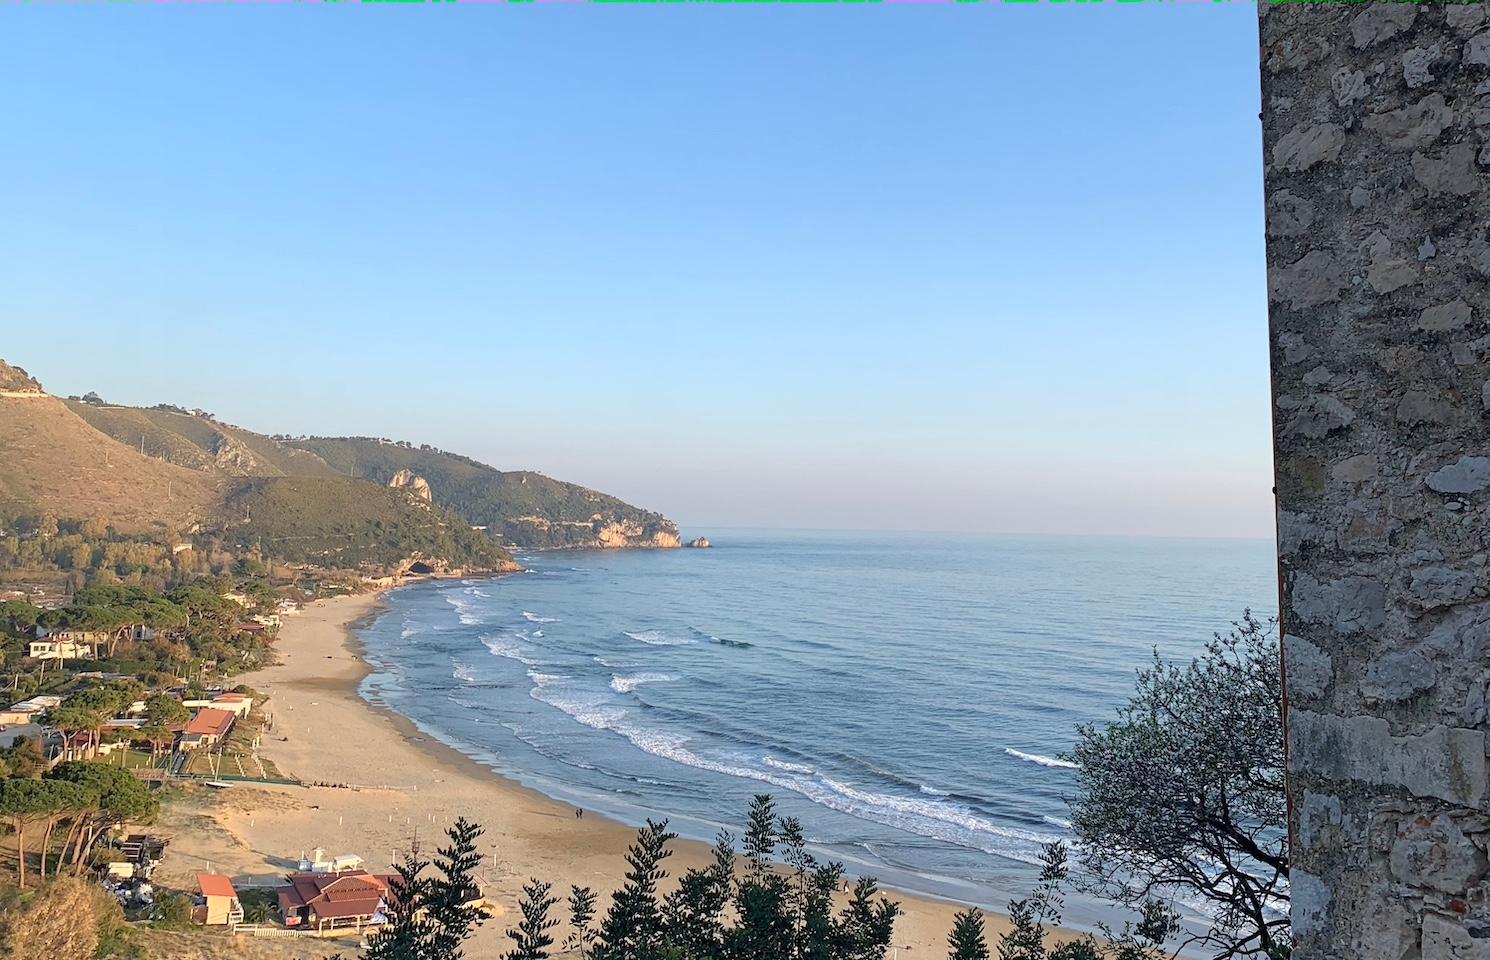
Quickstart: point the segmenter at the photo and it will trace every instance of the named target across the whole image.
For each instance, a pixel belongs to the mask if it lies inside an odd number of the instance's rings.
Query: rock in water
[[[704,537],[698,537],[688,542],[687,546],[693,548],[710,548],[712,545],[710,541]]]

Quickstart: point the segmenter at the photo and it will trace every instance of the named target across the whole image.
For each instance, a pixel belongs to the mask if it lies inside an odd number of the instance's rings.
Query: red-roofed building
[[[193,912],[197,921],[206,925],[227,925],[243,922],[244,912],[233,884],[227,876],[202,874],[197,877],[200,893]]]
[[[180,745],[182,749],[191,749],[202,746],[210,746],[225,738],[233,725],[236,716],[228,711],[210,708],[201,708],[189,721],[181,734]]]
[[[372,875],[363,870],[338,873],[288,875],[288,886],[280,888],[277,895],[281,917],[286,927],[323,930],[347,927],[359,927],[375,920],[380,922],[387,903],[391,898],[389,883],[392,877]]]

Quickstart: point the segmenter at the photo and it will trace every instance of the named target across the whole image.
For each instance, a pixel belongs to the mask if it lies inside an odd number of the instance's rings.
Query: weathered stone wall
[[[1270,321],[1293,836],[1293,923],[1299,958],[1490,959],[1490,894],[1486,850],[1490,829],[1485,736],[1490,665],[1490,173],[1490,21],[1485,5],[1320,4],[1260,4]]]

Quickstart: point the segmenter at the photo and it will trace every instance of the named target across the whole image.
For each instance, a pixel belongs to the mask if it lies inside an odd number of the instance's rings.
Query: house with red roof
[[[197,922],[207,925],[229,925],[243,922],[244,912],[235,889],[229,877],[221,875],[200,874],[197,878],[200,893],[194,904],[193,915]]]
[[[385,909],[391,899],[390,884],[392,877],[373,875],[361,870],[336,873],[302,873],[287,876],[288,885],[280,888],[277,895],[281,918],[287,928],[325,930],[362,926],[374,922],[382,922]]]
[[[203,746],[211,746],[223,740],[228,734],[236,718],[234,713],[209,707],[198,710],[187,724],[182,732],[179,743],[181,749],[192,749]]]

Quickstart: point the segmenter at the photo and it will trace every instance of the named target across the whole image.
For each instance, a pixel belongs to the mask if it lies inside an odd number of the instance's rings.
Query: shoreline
[[[636,829],[596,813],[577,818],[574,808],[506,777],[423,731],[408,717],[362,699],[359,686],[372,671],[356,632],[387,609],[386,589],[315,602],[284,622],[276,645],[280,663],[238,678],[267,696],[274,727],[264,737],[260,753],[306,784],[343,784],[276,787],[244,784],[203,799],[218,831],[176,830],[169,873],[185,879],[188,888],[202,866],[265,884],[290,870],[310,848],[365,857],[368,870],[381,873],[421,835],[436,845],[447,823],[462,815],[486,827],[479,847],[488,857],[478,874],[487,897],[500,908],[470,942],[469,957],[497,957],[509,947],[503,932],[515,911],[522,883],[533,877],[552,882],[561,901],[572,885],[591,886],[601,895],[601,915],[624,873],[624,852]],[[893,945],[921,956],[944,955],[954,913],[965,905],[883,886],[883,892],[902,906]],[[686,869],[712,862],[710,845],[681,838],[672,842],[667,889]],[[1005,915],[984,910],[990,941],[1009,926]],[[561,923],[556,940],[561,942],[568,923]],[[562,902],[551,915],[563,917]]]

